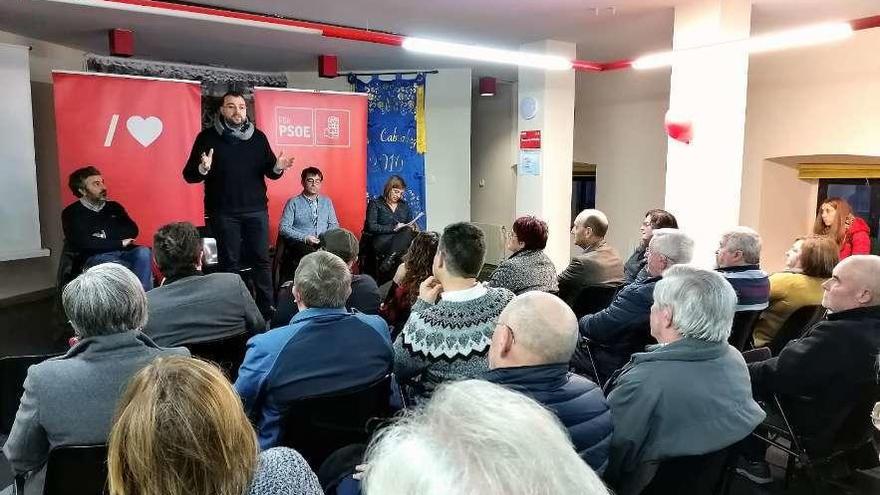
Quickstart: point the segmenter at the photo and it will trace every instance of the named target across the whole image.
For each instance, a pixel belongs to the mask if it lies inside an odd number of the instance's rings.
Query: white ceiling
[[[675,0],[348,0],[201,0],[201,4],[424,37],[510,48],[547,38],[577,43],[579,58],[604,60],[631,57],[671,46],[671,38]],[[260,70],[315,70],[315,56],[324,53],[339,55],[342,70],[368,70],[471,66],[476,73],[513,77],[514,69],[411,54],[398,48],[246,27],[56,3],[43,0],[3,0],[0,4],[0,29],[97,53],[107,53],[107,29],[116,27],[134,29],[137,57]],[[754,0],[753,33],[828,19],[845,19],[880,14],[880,0]]]

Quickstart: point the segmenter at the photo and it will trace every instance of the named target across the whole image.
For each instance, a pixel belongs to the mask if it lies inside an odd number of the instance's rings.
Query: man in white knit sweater
[[[403,329],[394,344],[395,374],[404,386],[408,386],[416,400],[429,397],[436,386],[445,381],[480,377],[488,371],[487,354],[496,322],[502,310],[513,297],[513,293],[503,288],[486,288],[476,280],[482,267],[486,250],[483,232],[474,224],[462,222],[449,225],[444,229],[433,264],[433,275],[421,283],[419,296]]]

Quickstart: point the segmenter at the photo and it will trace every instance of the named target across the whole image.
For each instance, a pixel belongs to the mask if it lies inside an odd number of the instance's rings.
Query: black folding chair
[[[63,446],[54,448],[50,451],[46,469],[46,477],[43,491],[43,495],[64,495],[72,493],[79,495],[101,495],[106,493],[107,473],[107,445],[91,445],[89,446]]]
[[[766,345],[770,350],[772,355],[775,356],[791,341],[800,338],[815,323],[823,317],[825,310],[821,305],[809,305],[799,308],[786,319],[774,338]]]
[[[372,383],[329,394],[297,400],[290,404],[290,408],[283,421],[282,445],[294,448],[308,461],[313,470],[317,471],[329,455],[342,447],[353,444],[368,443],[373,427],[392,415],[390,404],[392,377],[390,374]]]
[[[246,331],[236,335],[213,340],[190,344],[186,344],[192,355],[199,358],[210,361],[218,365],[224,372],[230,380],[234,382],[237,378],[238,370],[244,359],[247,342],[250,336]]]
[[[660,462],[656,472],[649,485],[642,490],[641,495],[659,495],[678,494],[699,495],[729,494],[731,478],[734,472],[739,443],[717,451],[701,455],[685,456],[666,459]]]
[[[871,411],[880,394],[880,390],[876,385],[865,389],[861,397],[848,407],[842,407],[839,420],[832,421],[825,436],[831,439],[831,446],[816,447],[825,443],[799,435],[793,426],[778,396],[772,395],[773,404],[782,424],[776,424],[768,419],[751,435],[788,454],[785,479],[786,488],[798,472],[804,472],[814,494],[824,494],[830,486],[838,490],[848,488],[825,474],[826,468],[839,461],[849,470],[849,459],[862,458],[865,451],[871,452],[868,456],[873,458],[873,467],[877,465],[878,453],[873,444],[873,427],[870,417]]]
[[[572,308],[575,314],[578,319],[586,315],[596,313],[610,306],[617,293],[624,285],[598,285],[585,287],[580,291],[576,297]]]
[[[0,432],[8,435],[12,426],[24,391],[23,386],[29,367],[42,362],[50,358],[60,355],[60,353],[49,354],[0,357]]]
[[[756,311],[739,311],[735,313],[730,335],[728,340],[729,344],[741,352],[748,349],[752,340],[753,329],[762,311],[758,310]]]
[[[46,467],[45,480],[42,495],[66,495],[72,493],[79,495],[106,495],[107,491],[107,446],[103,445],[76,445],[56,447],[50,450]],[[23,475],[15,476],[15,494],[23,494],[25,490],[25,479]]]

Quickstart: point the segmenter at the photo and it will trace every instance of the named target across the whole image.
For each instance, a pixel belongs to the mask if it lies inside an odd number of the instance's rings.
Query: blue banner
[[[392,80],[382,80],[377,76],[373,76],[366,83],[350,75],[350,81],[358,92],[369,93],[368,103],[367,192],[371,199],[382,195],[384,185],[391,175],[400,175],[408,186],[404,198],[414,216],[425,211],[425,178],[424,155],[417,151],[417,89],[425,86],[425,74],[418,74],[415,78],[405,79],[399,74]],[[422,230],[426,229],[426,216],[422,216],[417,223]]]

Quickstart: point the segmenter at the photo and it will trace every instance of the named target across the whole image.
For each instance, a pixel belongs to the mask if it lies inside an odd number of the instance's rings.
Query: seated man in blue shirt
[[[287,201],[283,210],[279,231],[286,244],[287,249],[286,262],[282,267],[283,280],[289,280],[303,256],[318,250],[320,243],[320,235],[329,230],[338,228],[339,224],[332,201],[326,196],[320,194],[323,178],[322,172],[317,167],[306,167],[301,173],[302,192]]]
[[[293,292],[299,311],[289,325],[251,338],[235,384],[236,389],[243,399],[244,408],[256,425],[261,448],[266,449],[278,445],[282,437],[281,424],[294,400],[328,394],[375,382],[391,372],[393,361],[390,333],[386,323],[378,316],[347,312],[344,306],[351,291],[351,274],[345,262],[336,255],[323,251],[305,255],[296,271]]]
[[[733,287],[737,295],[737,302],[736,311],[760,311],[765,309],[769,306],[770,285],[768,275],[760,269],[761,239],[757,232],[747,227],[737,227],[723,234],[716,253],[717,270]]]

